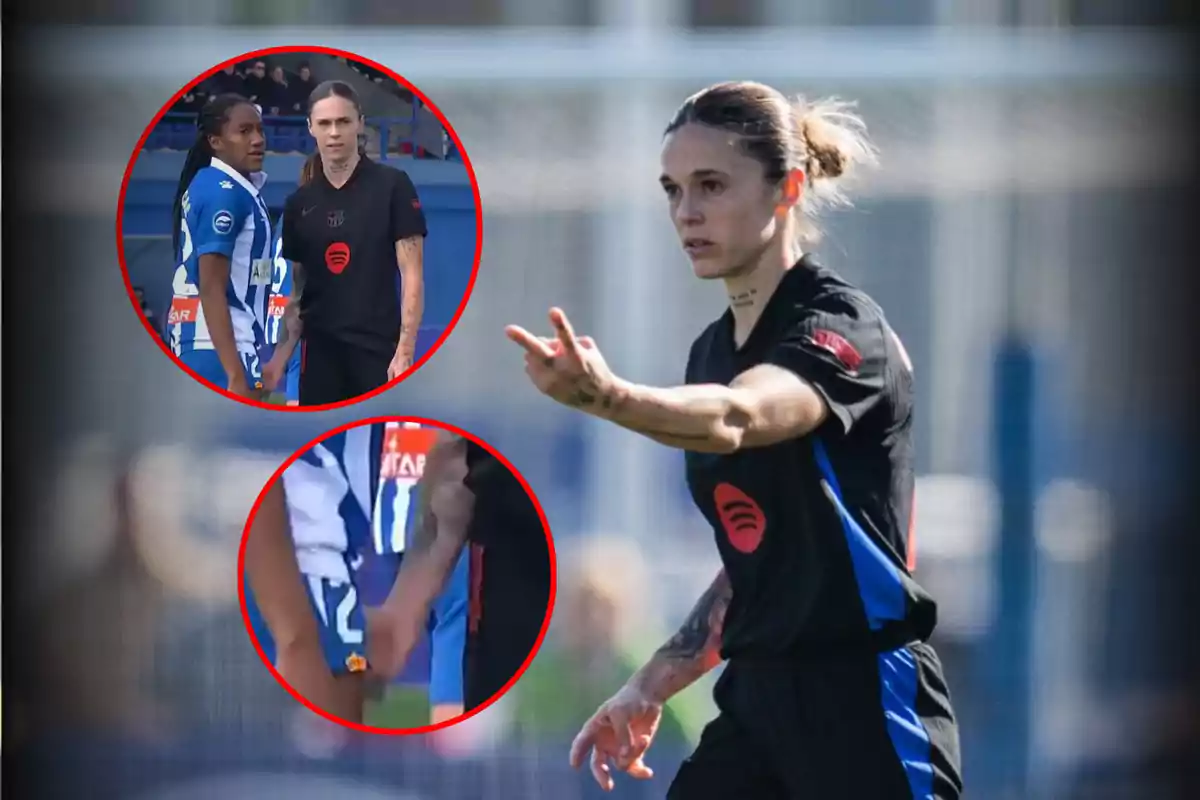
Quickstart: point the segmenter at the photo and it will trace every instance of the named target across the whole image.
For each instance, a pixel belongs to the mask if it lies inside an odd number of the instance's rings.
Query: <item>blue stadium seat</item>
[[[295,123],[277,125],[276,143],[272,144],[272,149],[278,152],[298,152],[302,150],[302,141],[308,137],[307,132],[303,126]]]
[[[196,126],[185,123],[170,123],[169,129],[167,146],[172,149],[179,150],[189,150],[195,141],[196,131]]]
[[[148,150],[161,150],[167,148],[168,138],[167,133],[160,124],[151,131],[143,149]]]

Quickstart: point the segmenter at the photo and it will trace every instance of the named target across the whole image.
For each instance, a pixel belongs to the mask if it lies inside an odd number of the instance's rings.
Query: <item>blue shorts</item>
[[[228,387],[228,378],[215,350],[190,350],[179,355],[180,360],[203,378],[222,388]],[[253,389],[262,389],[262,376],[260,360],[257,355],[240,354],[248,386]]]
[[[287,401],[297,403],[299,402],[300,376],[301,367],[300,350],[298,346],[289,361],[286,375],[284,380],[285,386],[284,388]]]
[[[304,576],[311,609],[317,620],[321,647],[327,664],[334,674],[364,672],[367,667],[366,652],[365,615],[355,585],[311,576]],[[247,611],[250,624],[267,660],[274,664],[276,657],[275,643],[255,601],[248,584],[245,588]]]

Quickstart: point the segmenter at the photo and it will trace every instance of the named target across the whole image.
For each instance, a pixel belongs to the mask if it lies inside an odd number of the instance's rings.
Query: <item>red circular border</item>
[[[416,86],[386,66],[351,52],[325,46],[290,45],[266,48],[241,54],[214,66],[187,84],[172,96],[152,119],[135,145],[124,173],[117,201],[116,230],[117,254],[128,297],[144,327],[161,350],[181,369],[196,381],[226,397],[250,406],[283,412],[315,412],[345,407],[374,397],[399,384],[421,367],[435,354],[455,328],[465,310],[473,291],[481,261],[483,238],[483,218],[480,190],[476,174],[461,140],[441,110]],[[424,355],[399,376],[380,387],[351,399],[322,405],[300,406],[277,405],[238,396],[204,379],[180,360],[154,330],[143,314],[137,301],[127,267],[123,236],[124,207],[126,195],[135,165],[150,134],[173,105],[189,90],[223,69],[249,59],[258,58],[281,53],[318,53],[345,58],[371,67],[384,73],[412,92],[436,117],[456,146],[469,176],[475,207],[475,227],[476,245],[471,273],[466,289],[455,313],[439,337]]]
[[[258,495],[247,519],[240,542],[237,563],[237,578],[239,602],[244,625],[256,652],[276,681],[296,700],[306,708],[329,721],[360,732],[387,735],[404,735],[429,733],[453,726],[472,717],[490,706],[511,690],[530,665],[540,649],[549,628],[557,595],[557,564],[555,547],[546,515],[537,497],[526,480],[501,453],[480,438],[451,424],[420,417],[380,416],[348,423],[320,435],[297,450],[276,470]],[[245,548],[251,525],[270,487],[281,478],[284,471],[306,451],[326,439],[344,431],[371,424],[388,422],[414,422],[462,436],[483,447],[501,462],[517,479],[533,503],[538,515],[546,539],[550,568],[550,585],[549,598],[544,619],[536,641],[520,668],[497,693],[477,707],[445,721],[416,728],[385,728],[350,722],[328,713],[312,704],[283,680],[271,662],[267,659],[251,625],[246,604],[244,573]]]

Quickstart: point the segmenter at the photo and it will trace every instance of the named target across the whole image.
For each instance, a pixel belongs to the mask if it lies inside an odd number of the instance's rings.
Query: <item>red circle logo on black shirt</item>
[[[717,510],[731,545],[740,552],[753,553],[761,543],[765,529],[765,516],[759,505],[743,491],[728,483],[719,483],[714,490],[714,499]]]
[[[325,252],[325,262],[328,269],[335,274],[340,274],[348,265],[350,261],[350,249],[348,244],[341,242],[336,242],[329,245]]]

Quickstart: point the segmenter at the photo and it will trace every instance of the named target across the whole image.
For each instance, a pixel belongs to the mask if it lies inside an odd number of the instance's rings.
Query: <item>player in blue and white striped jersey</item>
[[[386,561],[402,557],[416,505],[409,502],[422,472],[424,458],[436,438],[436,431],[410,423],[390,422],[362,426],[332,435],[303,452],[268,493],[255,518],[246,547],[247,609],[254,632],[266,656],[293,688],[319,707],[349,721],[362,722],[365,693],[362,678],[368,667],[362,588],[364,555]],[[464,558],[431,610],[430,629],[429,698],[435,723],[463,713],[463,659],[466,635],[467,563]],[[404,726],[425,724],[417,720],[406,720]]]
[[[258,399],[262,389],[261,361],[272,272],[270,216],[260,193],[266,177],[262,172],[265,144],[260,110],[240,95],[221,95],[208,102],[199,114],[197,138],[188,154],[180,178],[173,210],[174,250],[177,259],[168,324],[174,353],[204,379],[241,396]]]
[[[352,722],[362,722],[365,693],[363,677],[367,669],[364,614],[355,579],[365,548],[370,547],[373,511],[383,451],[383,423],[357,427],[332,435],[303,452],[269,491],[253,521],[245,551],[246,602],[251,624],[265,655],[294,690],[325,711]]]
[[[282,256],[282,219],[276,227],[273,249],[273,274],[266,329],[266,341],[269,349],[273,349],[291,336],[298,338],[298,330],[288,332],[285,326],[299,320],[295,315],[289,320],[287,314],[292,292],[295,271],[293,263]],[[283,393],[288,405],[299,405],[299,386],[301,359],[301,351],[296,347],[288,359],[285,372],[277,381],[264,374],[264,388],[269,392],[273,391]],[[270,363],[269,357],[265,360]]]

